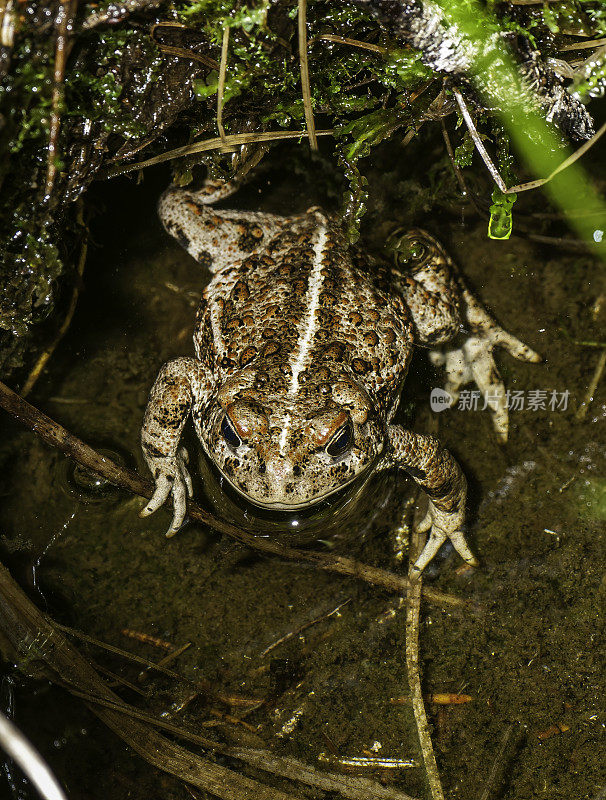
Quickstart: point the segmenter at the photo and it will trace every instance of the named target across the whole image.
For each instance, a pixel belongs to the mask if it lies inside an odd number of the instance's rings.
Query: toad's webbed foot
[[[462,386],[470,382],[475,382],[484,400],[486,406],[490,409],[495,430],[500,441],[506,443],[508,434],[508,406],[506,389],[494,361],[493,351],[496,346],[502,347],[519,360],[536,363],[542,360],[540,355],[503,329],[496,322],[472,295],[464,288],[463,295],[466,306],[466,315],[471,334],[460,348],[431,351],[430,356],[433,364],[446,367],[447,379],[445,389],[450,395],[454,404],[457,400]]]
[[[457,552],[465,562],[476,567],[479,563],[467,544],[462,527],[464,520],[464,512],[449,513],[441,511],[430,499],[428,512],[416,529],[420,532],[429,532],[429,537],[423,550],[410,570],[409,577],[413,580],[417,578],[437,553],[445,541],[449,539]]]
[[[391,455],[385,465],[403,468],[429,496],[429,510],[419,527],[420,531],[430,531],[428,543],[409,572],[412,580],[418,577],[446,540],[450,539],[455,549],[467,563],[476,566],[478,562],[467,545],[463,531],[467,486],[462,470],[451,454],[441,446],[437,439],[408,431],[396,425],[389,425],[388,432],[391,449]]]
[[[155,512],[172,496],[173,506],[173,517],[170,525],[166,533],[166,537],[171,537],[179,531],[185,520],[187,497],[192,497],[193,491],[191,478],[186,465],[188,461],[188,454],[184,447],[175,456],[162,458],[147,458],[154,476],[156,487],[153,495],[140,513],[140,517],[145,517]]]

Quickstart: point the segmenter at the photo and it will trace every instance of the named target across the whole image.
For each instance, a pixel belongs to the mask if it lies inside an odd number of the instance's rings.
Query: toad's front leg
[[[478,562],[466,543],[462,527],[464,523],[467,486],[464,474],[453,456],[433,437],[414,433],[396,425],[389,425],[388,436],[391,447],[387,466],[396,466],[408,472],[429,497],[429,509],[418,529],[422,532],[430,530],[429,538],[422,552],[410,571],[410,578],[415,579],[436,554],[446,539],[450,539],[455,549],[467,563],[476,566]]]
[[[182,430],[193,405],[203,403],[210,393],[211,387],[210,373],[199,360],[191,358],[177,358],[163,366],[152,388],[145,414],[141,434],[142,451],[154,478],[156,486],[153,496],[141,512],[143,517],[153,513],[172,495],[174,510],[173,518],[166,535],[173,536],[182,525],[186,512],[186,497],[192,495],[192,483],[186,466],[187,451],[179,446]]]

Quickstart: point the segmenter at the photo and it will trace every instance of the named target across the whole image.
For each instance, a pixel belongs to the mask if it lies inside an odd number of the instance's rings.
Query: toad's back
[[[389,414],[410,358],[412,331],[409,311],[398,295],[389,292],[388,271],[347,248],[341,229],[315,208],[301,216],[280,219],[271,226],[242,226],[238,250],[244,250],[248,244],[252,252],[217,271],[207,288],[198,313],[195,338],[198,356],[221,381],[246,366],[256,372],[255,388],[263,402],[284,400],[317,408],[318,393],[328,392],[334,378],[349,377],[365,388],[377,404],[381,415]]]

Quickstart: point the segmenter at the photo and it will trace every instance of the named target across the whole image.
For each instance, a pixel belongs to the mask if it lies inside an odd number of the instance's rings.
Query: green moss
[[[590,18],[583,9],[581,3],[577,2],[560,2],[562,3],[548,4],[544,5],[542,10],[544,22],[552,32],[585,37],[590,36],[592,31]]]
[[[0,297],[0,328],[17,337],[24,336],[31,324],[41,321],[47,316],[55,298],[55,281],[62,271],[62,263],[56,243],[57,230],[50,220],[41,221],[31,213],[31,206],[24,203],[5,217],[2,231],[8,244],[3,248],[0,263],[0,284],[4,287]]]
[[[127,80],[129,94],[142,95],[156,82],[162,71],[163,65],[162,55],[147,33],[136,29],[102,30],[80,68],[69,71],[65,79],[66,116],[102,122],[104,129],[126,139],[144,135],[148,129],[146,123],[133,113],[132,104],[124,102]],[[127,79],[123,74],[124,63],[133,63]]]
[[[58,172],[50,204],[56,228],[45,227],[49,209],[41,203],[47,163],[55,39],[42,11],[43,5],[32,4],[33,11],[16,38],[10,75],[2,79],[4,128],[0,133],[0,149],[12,159],[3,159],[0,174],[4,181],[4,233],[10,244],[0,256],[11,299],[2,310],[2,324],[7,331],[20,319],[19,330],[25,330],[38,316],[41,298],[54,296],[47,288],[62,268],[52,230],[60,230],[67,200],[77,196],[101,167],[145,145],[149,156],[202,135],[216,135],[216,98],[219,73],[183,56],[164,52],[150,36],[151,25],[158,20],[178,21],[184,26],[181,44],[179,29],[171,29],[181,52],[203,53],[219,62],[224,28],[230,29],[225,86],[223,122],[228,133],[281,128],[305,130],[298,49],[296,0],[177,0],[133,13],[117,24],[100,24],[92,29],[76,28],[65,74],[64,94],[58,109],[61,117]],[[317,128],[335,129],[335,153],[349,184],[344,197],[345,222],[354,241],[366,206],[367,189],[360,160],[372,156],[378,144],[399,131],[415,131],[418,122],[443,85],[443,79],[423,64],[419,53],[390,39],[367,7],[350,0],[308,0],[307,29],[311,98]],[[532,43],[545,43],[550,54],[568,33],[599,37],[606,32],[606,11],[599,1],[570,0],[542,8],[514,7],[488,2],[495,12],[483,26],[483,34],[504,30],[529,36]],[[574,87],[580,97],[600,95],[606,82],[603,62],[586,70]],[[424,205],[436,199],[443,167],[441,162],[418,190]],[[458,166],[469,166],[474,150],[467,134],[455,151]],[[348,43],[323,40],[326,34],[381,46],[383,52],[370,51]],[[230,175],[231,162],[227,154],[217,154],[212,161],[219,174]],[[108,0],[80,7],[81,18],[110,8]],[[491,131],[500,154],[506,152],[510,133]],[[483,129],[494,114],[485,110],[477,121]],[[497,156],[504,175],[511,158]],[[21,271],[29,274],[21,294]],[[463,5],[472,14],[475,5],[467,0]]]
[[[10,154],[19,153],[28,141],[35,141],[48,138],[52,89],[52,62],[48,50],[35,47],[31,39],[26,39],[18,50],[15,58],[16,68],[6,81],[5,90],[8,94],[6,98],[16,98],[9,106],[8,138],[6,148]]]

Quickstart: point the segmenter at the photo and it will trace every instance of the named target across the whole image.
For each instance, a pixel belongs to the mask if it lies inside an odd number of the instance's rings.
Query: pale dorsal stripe
[[[322,274],[323,263],[328,238],[325,220],[318,213],[317,217],[320,223],[316,229],[314,235],[313,249],[314,253],[313,262],[310,270],[307,291],[305,297],[305,307],[303,316],[298,328],[298,341],[290,360],[292,375],[288,396],[293,397],[298,393],[300,373],[308,367],[310,362],[314,336],[317,331],[319,301],[322,289],[324,278]]]
[[[298,339],[289,362],[292,372],[292,376],[289,388],[289,398],[294,401],[299,389],[299,375],[310,365],[314,337],[317,330],[317,322],[319,303],[324,277],[322,273],[323,264],[328,236],[324,216],[318,213],[316,217],[318,224],[314,232],[313,247],[313,260],[310,270],[307,289],[304,300],[304,311],[298,327]],[[279,441],[279,451],[284,454],[292,422],[291,414],[287,413],[283,423]]]

